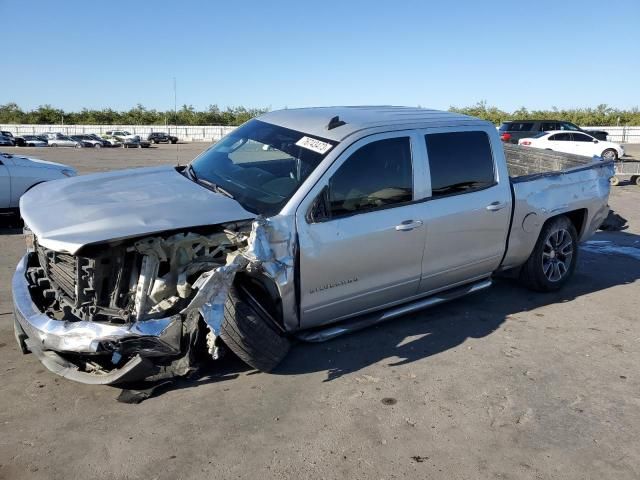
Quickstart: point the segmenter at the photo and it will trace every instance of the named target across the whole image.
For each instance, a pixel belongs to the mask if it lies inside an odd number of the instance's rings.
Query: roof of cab
[[[324,107],[288,109],[269,112],[258,117],[259,120],[306,133],[311,135],[336,141],[340,141],[358,131],[366,129],[387,126],[417,125],[425,127],[478,124],[494,126],[488,122],[466,115],[450,112],[429,109],[395,106],[339,106],[335,107]],[[345,124],[329,128],[330,120],[337,116]]]

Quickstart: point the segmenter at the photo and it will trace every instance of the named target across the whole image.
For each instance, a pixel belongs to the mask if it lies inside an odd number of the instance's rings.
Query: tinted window
[[[561,122],[560,124],[560,128],[558,129],[562,130],[579,131],[580,129],[575,125],[569,122]]]
[[[557,122],[542,122],[541,125],[540,130],[545,132],[547,131],[560,130],[559,126]]]
[[[429,166],[431,174],[432,196],[437,197],[480,189],[494,184],[494,168],[492,154],[487,134],[478,131],[458,132],[431,134],[425,136],[429,160]]]
[[[572,133],[574,141],[583,142],[592,142],[593,140],[594,139],[589,136],[584,134],[578,133]]]
[[[513,122],[509,124],[508,123],[506,130],[509,131],[532,131],[533,129],[533,123],[531,122]]]
[[[571,141],[571,134],[569,133],[562,133],[560,134],[556,134],[549,137],[550,142],[551,141]]]
[[[329,187],[329,205],[332,217],[334,217],[373,210],[387,206],[412,201],[413,195],[410,138],[402,137],[375,141],[362,147],[349,157],[336,172],[331,179]]]

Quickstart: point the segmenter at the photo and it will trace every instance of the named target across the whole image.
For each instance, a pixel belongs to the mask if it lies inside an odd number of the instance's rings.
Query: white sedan
[[[51,162],[4,153],[0,153],[0,215],[18,212],[19,198],[28,190],[42,182],[76,176],[77,172],[73,168],[63,164]]]
[[[565,130],[558,130],[554,131],[542,132],[533,137],[520,139],[518,142],[519,145],[568,153],[585,156],[600,156],[606,160],[616,160],[624,155],[624,150],[621,145],[611,142],[599,140],[585,133]]]

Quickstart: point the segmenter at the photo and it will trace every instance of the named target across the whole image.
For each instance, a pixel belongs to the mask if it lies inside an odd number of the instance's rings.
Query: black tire
[[[632,184],[634,184],[640,186],[640,176],[632,176],[630,180]]]
[[[94,145],[94,149],[95,148],[99,149],[102,148],[102,144],[98,143],[95,143]]]
[[[578,243],[578,236],[575,228],[571,221],[565,216],[558,216],[547,221],[542,229],[533,251],[527,261],[523,266],[520,273],[520,279],[525,286],[534,291],[545,292],[557,291],[565,285],[573,275],[577,263]]]
[[[610,160],[617,161],[618,159],[618,155],[615,149],[607,149],[602,152],[601,157],[606,160]]]
[[[609,182],[611,186],[615,186],[619,185],[620,181],[618,177],[616,176],[612,176],[609,180]]]
[[[224,309],[224,317],[221,327],[220,336],[224,342],[239,358],[252,367],[264,372],[270,372],[283,360],[290,348],[291,344],[289,340],[280,333],[276,329],[258,308],[252,305],[252,301],[234,285],[230,289]]]

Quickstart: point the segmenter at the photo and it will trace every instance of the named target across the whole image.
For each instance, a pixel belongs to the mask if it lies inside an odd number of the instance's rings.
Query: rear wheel
[[[261,371],[268,372],[272,370],[281,362],[288,352],[291,344],[289,340],[276,330],[259,306],[253,304],[253,299],[234,284],[230,290],[225,304],[223,321],[221,327],[220,336],[226,345],[241,359],[249,365]]]
[[[620,181],[618,177],[616,176],[614,176],[609,179],[609,182],[611,186],[615,186],[619,185]]]
[[[618,159],[618,155],[615,149],[607,149],[602,152],[601,156],[604,160],[608,160],[608,161],[612,160],[615,161]]]
[[[102,144],[98,143],[95,143],[94,146],[94,148],[102,148]]]
[[[49,145],[50,147],[54,147],[54,148],[58,146],[56,143],[50,143]]]
[[[559,290],[571,277],[575,269],[577,258],[578,235],[575,228],[569,219],[563,215],[549,220],[543,227],[538,240],[529,258],[522,268],[520,276],[523,283],[529,288],[536,291],[547,292]]]

